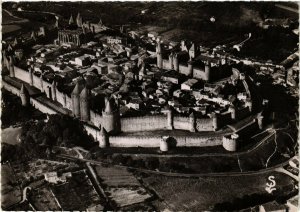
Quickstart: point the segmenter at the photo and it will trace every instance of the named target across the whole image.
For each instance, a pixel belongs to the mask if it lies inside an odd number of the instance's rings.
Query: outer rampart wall
[[[160,145],[161,137],[159,136],[110,136],[109,139],[109,143],[111,147],[137,147],[154,148],[158,148]],[[222,136],[216,137],[207,137],[191,136],[185,137],[187,136],[175,136],[171,138],[170,137],[170,142],[174,142],[175,146],[180,147],[192,147],[213,146],[222,145]]]
[[[141,147],[152,148],[159,147],[161,138],[158,136],[112,136],[110,137],[109,138],[109,143],[111,147]]]
[[[174,136],[174,138],[177,142],[176,146],[181,147],[196,147],[211,146],[222,145],[222,136],[218,137],[208,137],[190,136]]]
[[[83,125],[85,129],[86,130],[88,135],[90,135],[94,138],[95,142],[99,142],[100,141],[99,138],[100,138],[99,135],[100,137],[99,133],[100,135],[100,130],[96,128],[86,124]]]
[[[7,90],[14,94],[15,95],[20,96],[20,90],[6,82],[2,80],[2,87],[3,87]]]
[[[166,129],[167,127],[167,117],[162,115],[155,115],[153,116],[131,117],[129,118],[121,118],[121,131],[126,132],[145,131],[150,131],[155,130]]]
[[[58,113],[54,110],[48,107],[41,102],[40,102],[37,100],[33,98],[30,98],[30,101],[31,105],[43,113],[50,114],[56,114]]]

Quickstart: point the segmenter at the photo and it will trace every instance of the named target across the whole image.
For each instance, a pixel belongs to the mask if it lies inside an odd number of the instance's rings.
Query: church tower
[[[72,15],[72,13],[69,20],[69,25],[73,25],[74,23],[74,19]]]
[[[82,27],[83,21],[81,16],[79,12],[76,19],[76,22],[78,27]]]
[[[120,130],[120,119],[119,108],[114,106],[112,99],[106,99],[105,102],[105,107],[103,113],[102,112],[103,117],[102,121],[102,125],[108,133],[116,133],[120,132],[121,128]]]
[[[72,100],[72,111],[75,117],[80,117],[80,94],[79,85],[78,82],[72,92],[71,96]]]
[[[28,106],[30,101],[29,93],[27,89],[24,85],[23,82],[20,90],[20,96],[22,104],[22,106]]]
[[[156,50],[157,56],[157,67],[161,69],[163,64],[162,57],[161,43],[160,38],[157,38],[157,46]]]
[[[208,82],[211,80],[211,64],[209,63],[205,65],[205,79],[204,80]]]
[[[90,119],[90,114],[89,101],[90,93],[89,95],[89,91],[86,87],[81,91],[80,96],[80,108],[81,120],[85,121],[89,121]]]

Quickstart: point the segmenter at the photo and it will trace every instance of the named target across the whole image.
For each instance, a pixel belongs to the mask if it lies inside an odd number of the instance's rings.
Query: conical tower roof
[[[192,111],[189,117],[192,118],[196,117],[195,116],[194,111]]]
[[[12,51],[13,48],[12,47],[10,43],[7,48],[8,51]]]
[[[18,45],[18,39],[16,37],[14,40],[14,44],[13,42],[14,45]]]
[[[103,126],[101,127],[100,136],[107,136],[108,133],[107,132]]]
[[[82,26],[82,18],[79,12],[78,12],[76,20],[77,26],[80,27]]]
[[[103,23],[101,19],[101,17],[98,24],[101,25],[103,25]]]
[[[27,89],[23,83],[22,83],[20,91],[20,94],[29,94]]]
[[[77,82],[72,92],[73,95],[79,95],[80,93],[79,83]]]
[[[59,28],[59,19],[57,18],[55,23],[55,27],[58,28]]]
[[[89,90],[85,87],[84,87],[80,94],[80,97],[83,98],[88,98],[89,96]]]
[[[74,24],[74,20],[72,14],[71,15],[69,21],[69,25],[70,25]]]
[[[36,33],[33,31],[32,30],[31,37],[32,39],[36,40]]]
[[[195,44],[193,42],[189,50],[191,51],[195,51]]]
[[[111,100],[109,99],[106,103],[105,108],[105,112],[109,113],[113,112],[113,108]]]
[[[81,17],[80,13],[78,11],[77,18],[75,19],[79,20]]]

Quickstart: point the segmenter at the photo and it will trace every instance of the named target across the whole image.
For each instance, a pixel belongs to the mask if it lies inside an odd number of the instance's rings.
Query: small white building
[[[196,83],[197,85],[198,81],[199,80],[193,79],[188,79],[188,80],[181,84],[181,90],[192,90]]]

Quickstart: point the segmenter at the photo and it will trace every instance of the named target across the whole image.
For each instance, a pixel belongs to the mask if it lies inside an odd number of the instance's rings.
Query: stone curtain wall
[[[196,130],[199,131],[214,131],[213,124],[213,120],[211,118],[207,118],[205,119],[197,119],[196,122]]]
[[[189,117],[181,116],[174,116],[173,122],[174,128],[175,129],[190,130],[190,126]]]
[[[161,138],[160,136],[111,136],[110,138],[109,136],[109,141],[110,147],[137,147],[154,148],[159,147]]]
[[[157,130],[166,129],[167,127],[167,116],[159,115],[155,115],[153,116],[131,117],[129,118],[121,118],[121,131],[126,132],[146,131],[150,131]]]
[[[109,143],[111,147],[137,147],[154,148],[158,148],[160,144],[161,138],[160,136],[110,136],[109,139]],[[213,146],[222,145],[222,136],[214,137],[209,137],[189,136],[175,136],[170,138],[170,142],[174,143],[173,145],[177,147],[198,147]]]
[[[50,114],[56,114],[58,113],[54,110],[50,108],[41,102],[33,98],[30,98],[30,102],[33,107],[37,109],[43,113]]]
[[[15,77],[29,84],[30,80],[30,76],[29,72],[22,69],[16,66],[14,66]]]
[[[90,111],[90,122],[93,123],[94,126],[100,127],[100,126],[102,123],[102,116],[99,114],[91,110]]]
[[[20,90],[17,88],[2,80],[2,87],[3,87],[8,91],[14,94],[15,95],[20,96]]]

